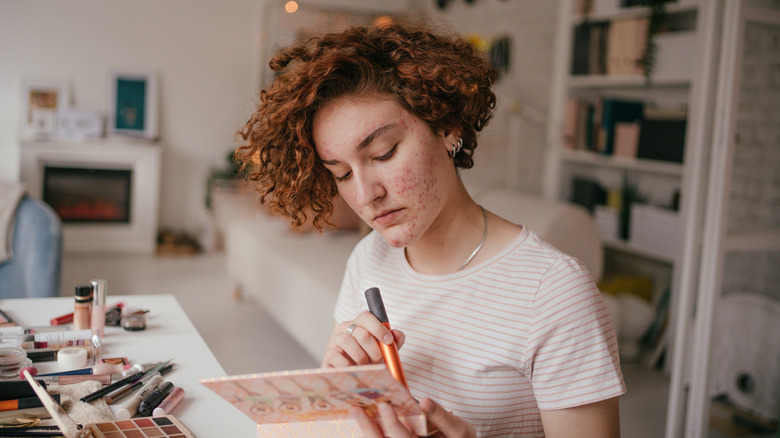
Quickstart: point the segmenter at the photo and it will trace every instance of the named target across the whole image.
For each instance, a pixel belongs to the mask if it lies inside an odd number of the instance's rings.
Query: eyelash
[[[397,144],[392,147],[390,151],[383,155],[375,158],[375,160],[380,161],[386,161],[390,159],[394,154],[397,148]],[[351,170],[341,177],[335,176],[336,181],[340,183],[347,179],[351,176],[352,172]]]

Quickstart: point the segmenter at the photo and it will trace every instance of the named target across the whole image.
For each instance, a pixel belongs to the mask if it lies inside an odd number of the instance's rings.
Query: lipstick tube
[[[408,389],[408,386],[395,342],[389,345],[382,342],[378,342],[385,362],[387,366],[394,378]],[[364,292],[370,312],[389,330],[391,329],[379,289],[373,286]]]

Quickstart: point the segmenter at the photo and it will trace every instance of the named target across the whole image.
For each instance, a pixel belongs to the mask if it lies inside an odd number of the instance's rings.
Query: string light
[[[288,1],[285,5],[285,11],[289,13],[293,13],[297,11],[298,9],[298,3],[295,1],[290,0],[292,1]]]

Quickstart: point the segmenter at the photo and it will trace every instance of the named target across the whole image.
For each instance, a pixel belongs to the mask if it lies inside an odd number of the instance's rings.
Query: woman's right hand
[[[378,342],[382,342],[390,346],[394,341],[399,349],[405,341],[405,335],[399,330],[390,330],[386,327],[372,314],[368,311],[363,311],[352,320],[336,324],[329,341],[322,363],[322,367],[343,367],[355,365],[364,365],[384,362]]]

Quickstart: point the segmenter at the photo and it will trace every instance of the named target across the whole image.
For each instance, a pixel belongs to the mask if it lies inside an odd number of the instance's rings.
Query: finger
[[[449,438],[458,437],[476,437],[475,432],[471,425],[447,411],[437,403],[426,397],[421,400],[419,405],[426,415],[428,422],[438,429],[441,434]]]
[[[390,330],[384,325],[372,314],[368,311],[363,311],[355,318],[355,322],[360,326],[364,328],[375,338],[388,346],[394,342],[394,337]]]
[[[383,358],[381,350],[375,337],[366,329],[358,325],[352,332],[351,337],[353,341],[357,343],[357,346],[365,357],[360,357],[361,361],[357,362],[360,364],[377,363],[383,362]],[[347,342],[347,344],[353,347],[352,343]]]
[[[337,336],[335,348],[339,349],[357,365],[365,365],[375,363],[374,360],[379,352],[379,358],[381,358],[381,353],[377,345],[376,341],[367,331],[358,327],[353,330],[352,335],[344,334]],[[360,335],[361,331],[364,335]],[[362,340],[357,337],[360,336]]]
[[[387,403],[382,402],[377,405],[380,415],[380,421],[385,435],[394,438],[398,438],[415,437],[406,426],[405,426],[400,422],[394,409]]]
[[[367,415],[363,409],[354,406],[349,409],[349,416],[354,419],[355,419],[362,432],[364,437],[371,438],[383,438],[384,435],[378,425]]]
[[[405,334],[401,331],[393,328],[392,332],[394,336],[395,342],[398,349],[400,349],[405,342]]]
[[[322,365],[323,368],[330,367],[345,367],[349,366],[356,365],[353,360],[346,355],[339,347],[334,346],[327,349],[323,358]]]

